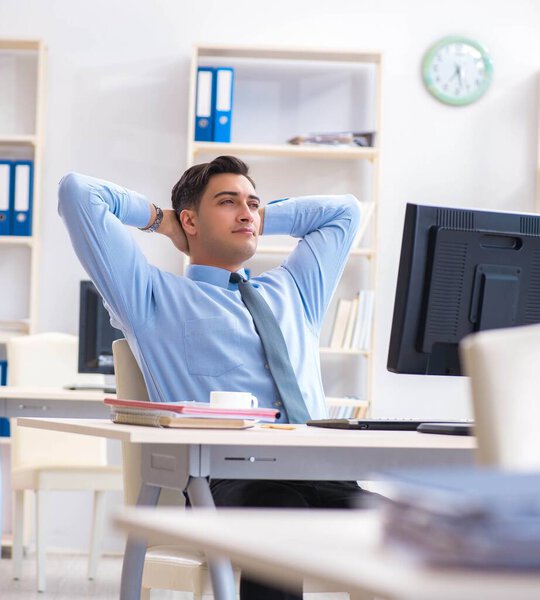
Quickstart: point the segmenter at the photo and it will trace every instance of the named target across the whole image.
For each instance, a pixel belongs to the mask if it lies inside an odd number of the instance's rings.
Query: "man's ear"
[[[191,235],[195,235],[197,231],[197,214],[195,210],[187,209],[181,211],[179,217],[180,223],[184,230],[186,234]]]

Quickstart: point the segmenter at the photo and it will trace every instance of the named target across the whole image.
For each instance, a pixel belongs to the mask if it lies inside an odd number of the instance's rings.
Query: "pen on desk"
[[[296,428],[294,425],[286,424],[264,424],[260,426],[263,428],[277,429],[292,430]]]

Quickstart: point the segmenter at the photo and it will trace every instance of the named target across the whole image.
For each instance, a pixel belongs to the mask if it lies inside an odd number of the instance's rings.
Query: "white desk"
[[[107,418],[110,411],[103,403],[104,397],[116,396],[98,391],[68,390],[61,388],[13,386],[0,386],[0,417],[38,416],[59,417]]]
[[[109,417],[110,409],[102,403],[105,397],[115,397],[115,394],[107,394],[98,391],[68,390],[62,388],[46,387],[0,386],[0,417],[14,418],[23,416],[34,417],[42,416],[53,417],[66,417],[105,418]],[[2,537],[1,533],[2,517],[2,489],[1,480],[4,479],[4,493],[10,493],[9,480],[2,471],[2,462],[0,459],[0,547]],[[0,437],[0,446],[9,446],[10,438]]]
[[[118,425],[102,420],[60,419],[22,419],[18,421],[20,425],[106,437],[142,445],[142,486],[137,505],[156,505],[161,488],[186,490],[194,507],[214,507],[207,478],[283,479],[357,480],[370,478],[372,472],[381,469],[418,466],[430,466],[471,463],[475,439],[466,437],[428,435],[411,432],[333,430],[299,426],[293,430],[266,429],[258,427],[246,430],[180,430]],[[122,575],[121,600],[138,600],[146,545],[130,537],[127,544]],[[227,600],[234,597],[234,586],[230,564],[208,561],[216,600]]]
[[[188,544],[206,552],[226,554],[244,571],[273,583],[296,582],[299,575],[314,578],[350,591],[369,593],[380,597],[404,600],[483,600],[537,600],[540,588],[540,574],[488,572],[429,568],[415,563],[381,545],[379,517],[376,511],[333,511],[221,509],[217,511],[176,511],[169,509],[130,508],[117,515],[114,522],[129,533],[142,536],[157,535],[168,544]]]

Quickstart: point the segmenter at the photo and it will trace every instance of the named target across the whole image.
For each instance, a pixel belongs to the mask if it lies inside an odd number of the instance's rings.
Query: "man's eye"
[[[229,204],[233,202],[231,199],[226,199],[221,201],[221,204],[225,204],[229,203]]]
[[[252,210],[258,210],[260,205],[257,203],[252,203],[250,206]]]

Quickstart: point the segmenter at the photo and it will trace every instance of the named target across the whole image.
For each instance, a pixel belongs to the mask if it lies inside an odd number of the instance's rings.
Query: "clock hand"
[[[450,83],[456,76],[459,77],[459,67],[456,63],[454,72],[453,74],[447,82],[448,83]]]
[[[461,87],[463,87],[462,70],[462,66],[457,66],[457,74],[460,88]]]

